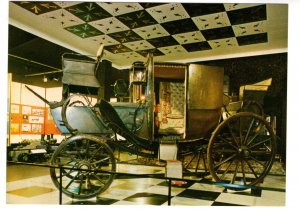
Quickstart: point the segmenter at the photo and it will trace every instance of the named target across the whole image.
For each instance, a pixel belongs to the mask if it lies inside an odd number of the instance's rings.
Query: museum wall
[[[19,143],[25,140],[40,140],[42,134],[47,135],[53,134],[54,138],[60,140],[63,138],[59,130],[57,129],[52,117],[49,113],[49,106],[42,101],[33,94],[26,88],[24,84],[16,82],[11,82],[10,85],[11,91],[10,89],[9,116],[9,134],[8,132],[9,139],[9,143]],[[36,86],[25,84],[43,97],[49,100],[54,101],[59,101],[61,98],[61,87],[55,88],[48,88],[48,89]]]

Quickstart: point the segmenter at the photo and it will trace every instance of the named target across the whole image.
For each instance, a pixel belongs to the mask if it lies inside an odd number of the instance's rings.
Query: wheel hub
[[[242,157],[246,158],[249,157],[251,152],[250,151],[246,146],[243,146],[239,148],[238,151],[239,156]]]
[[[85,161],[83,161],[79,163],[78,166],[79,169],[84,170],[80,172],[83,174],[87,174],[90,172],[88,171],[84,171],[86,170],[90,170],[91,168],[90,163]]]

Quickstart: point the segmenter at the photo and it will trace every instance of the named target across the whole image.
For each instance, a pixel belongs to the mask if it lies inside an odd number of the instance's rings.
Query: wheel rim
[[[70,138],[61,144],[56,150],[52,156],[51,163],[54,166],[61,166],[67,168],[62,170],[62,192],[66,194],[67,196],[78,199],[85,199],[94,197],[106,190],[110,186],[115,176],[105,171],[115,172],[116,168],[115,157],[114,159],[113,153],[109,147],[105,142],[105,139],[86,135],[78,135]],[[53,182],[58,189],[60,188],[60,173],[58,168],[50,168],[50,174]]]
[[[215,181],[241,185],[255,185],[263,181],[263,178],[267,175],[271,168],[274,160],[276,149],[275,135],[269,124],[262,117],[253,113],[243,112],[235,115],[222,122],[217,128],[212,135],[209,143],[207,156],[209,169],[212,176]]]

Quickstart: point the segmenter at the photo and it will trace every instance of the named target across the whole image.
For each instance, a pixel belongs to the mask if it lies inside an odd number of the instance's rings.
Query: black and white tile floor
[[[171,205],[196,206],[285,206],[285,200],[286,196],[285,187],[285,175],[268,175],[261,186],[268,188],[254,191],[247,190],[241,191],[232,191],[220,186],[208,184],[207,182],[201,183],[201,179],[197,182],[193,181],[181,186],[172,186],[171,191]],[[88,200],[83,201],[73,200],[66,196],[62,198],[63,204],[68,205],[80,204],[85,205],[91,204],[98,205],[157,205],[168,206],[168,184],[166,180],[162,178],[130,178],[123,176],[118,176],[109,188],[98,197]],[[24,178],[21,175],[17,180],[9,179],[9,172],[6,192],[6,204],[59,204],[59,191],[55,188],[47,171],[44,171],[36,176]],[[164,172],[164,168],[160,167],[118,164],[118,172],[134,173],[143,174],[160,173]],[[18,166],[19,172],[22,167],[26,168],[26,166]]]

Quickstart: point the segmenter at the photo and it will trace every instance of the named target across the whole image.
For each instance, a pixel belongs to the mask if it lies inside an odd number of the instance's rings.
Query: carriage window
[[[184,134],[184,112],[185,92],[185,88],[184,83],[178,82],[160,82],[158,112],[157,117],[158,115],[159,127],[158,132],[161,134]]]
[[[156,112],[155,110],[156,118],[156,133],[162,137],[170,137],[182,138],[185,133],[185,99],[186,94],[185,85],[185,67],[181,65],[171,64],[166,65],[155,65],[154,75],[155,77],[155,92]]]

